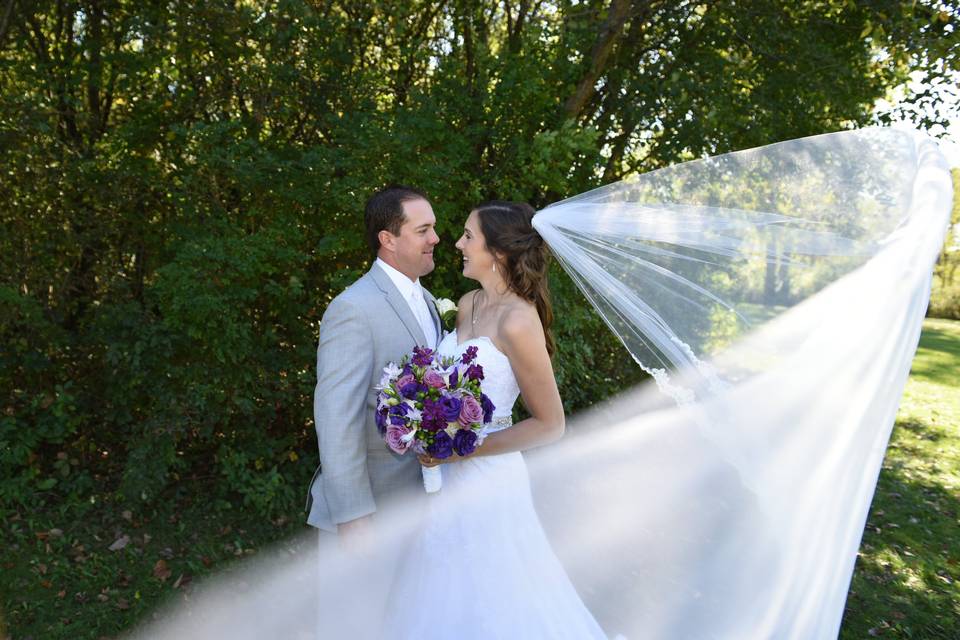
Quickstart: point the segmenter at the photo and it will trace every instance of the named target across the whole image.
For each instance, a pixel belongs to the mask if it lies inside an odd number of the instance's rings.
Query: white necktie
[[[435,345],[436,331],[431,317],[427,308],[427,304],[420,287],[415,285],[410,297],[410,305],[422,328],[426,341],[426,346],[433,348]]]

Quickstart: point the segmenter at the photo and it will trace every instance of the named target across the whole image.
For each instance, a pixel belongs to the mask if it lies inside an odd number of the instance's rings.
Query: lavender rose
[[[467,426],[473,423],[482,421],[483,417],[483,410],[479,403],[471,395],[465,395],[462,400],[461,411],[457,421],[463,426]]]
[[[397,379],[395,386],[397,390],[401,390],[407,385],[411,383],[416,382],[416,379],[412,373],[406,373]]]
[[[425,373],[423,382],[428,386],[434,388],[441,389],[446,387],[446,383],[441,375],[432,369]]]
[[[468,456],[476,450],[477,435],[474,431],[467,429],[459,429],[453,439],[453,448],[459,456]]]
[[[410,433],[411,429],[407,427],[395,425],[391,425],[387,427],[386,436],[386,443],[390,449],[399,454],[403,454],[410,446],[410,441],[404,441],[402,438]]]

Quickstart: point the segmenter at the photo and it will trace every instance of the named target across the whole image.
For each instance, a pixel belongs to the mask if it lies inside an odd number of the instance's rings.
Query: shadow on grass
[[[958,376],[957,363],[960,359],[960,336],[957,332],[926,327],[923,332],[919,343],[917,355],[911,369],[911,376],[915,378],[921,378],[927,381],[951,387],[956,385]]]
[[[914,418],[897,420],[895,428],[910,431],[919,439],[934,443],[949,439],[948,435],[944,432],[930,429],[929,426]],[[900,441],[896,446],[901,450],[923,455],[923,452],[918,448],[914,447]]]
[[[953,491],[936,483],[912,477],[917,474],[907,466],[894,463],[882,471],[864,534],[848,598],[840,636],[842,640],[858,640],[871,637],[920,638],[927,640],[956,640],[960,635],[960,554],[957,549],[955,524],[960,510],[960,501]],[[913,422],[899,424],[898,428],[925,430],[924,425]]]

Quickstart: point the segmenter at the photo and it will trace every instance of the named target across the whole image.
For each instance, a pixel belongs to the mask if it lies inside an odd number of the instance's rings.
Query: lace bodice
[[[513,407],[519,394],[519,387],[507,356],[497,349],[492,340],[484,336],[469,339],[458,345],[457,333],[455,329],[443,338],[437,348],[438,353],[443,356],[460,357],[470,345],[478,347],[477,362],[483,367],[484,377],[481,383],[481,389],[495,405],[494,418],[507,417],[511,416]]]

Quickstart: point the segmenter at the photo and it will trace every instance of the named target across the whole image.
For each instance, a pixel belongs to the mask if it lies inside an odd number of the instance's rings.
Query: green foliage
[[[452,245],[471,206],[492,197],[531,201],[536,207],[642,170],[688,158],[870,122],[873,103],[915,69],[941,74],[929,58],[945,51],[956,28],[954,3],[855,2],[687,3],[651,1],[622,12],[603,1],[542,3],[226,1],[167,3],[40,1],[5,3],[12,11],[0,24],[0,351],[2,505],[48,507],[90,497],[95,489],[132,505],[154,502],[199,478],[217,478],[221,500],[239,499],[264,514],[295,505],[316,458],[310,404],[317,324],[329,300],[368,268],[371,259],[362,234],[362,203],[374,189],[392,181],[420,186],[431,196],[442,241],[428,285],[434,294],[455,299],[475,285],[462,279]],[[557,314],[557,376],[571,412],[638,380],[641,375],[566,277],[556,268],[551,279]]]
[[[948,232],[941,252],[934,269],[930,304],[927,315],[931,317],[960,320],[960,278],[957,273],[960,262],[960,169],[953,169],[954,203]]]

